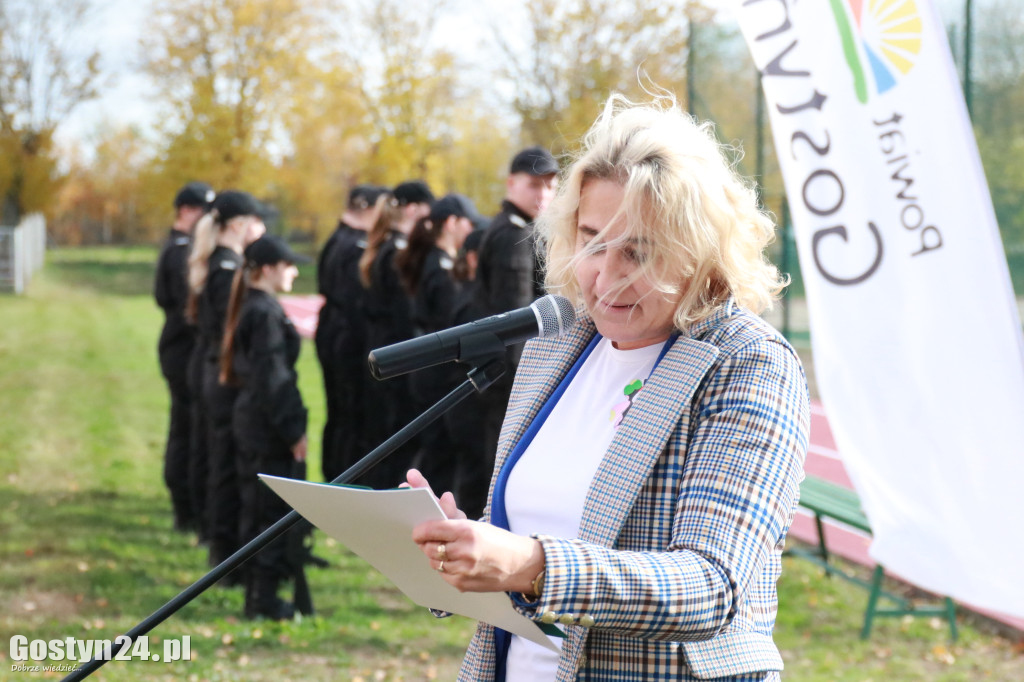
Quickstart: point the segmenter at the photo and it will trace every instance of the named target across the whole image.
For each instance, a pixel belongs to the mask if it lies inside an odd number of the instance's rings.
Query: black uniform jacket
[[[190,237],[182,231],[171,229],[158,257],[154,287],[154,296],[157,303],[164,311],[165,321],[158,344],[158,350],[162,368],[165,375],[170,371],[184,373],[195,342],[196,330],[185,318],[185,310],[188,297],[187,262],[190,246]]]
[[[476,281],[479,309],[489,316],[528,306],[544,294],[542,265],[535,249],[534,227],[530,218],[511,202],[505,200],[499,213],[494,218],[481,243]],[[511,389],[512,381],[523,347],[522,343],[507,347],[506,356],[508,367],[505,375],[495,386],[501,386],[506,393]]]
[[[366,330],[365,309],[366,292],[359,279],[358,263],[366,247],[366,233],[342,222],[324,245],[318,263],[318,290],[327,299],[320,313],[316,335],[317,347],[323,349],[329,348],[338,360],[353,359],[365,361]]]
[[[412,318],[416,334],[420,335],[439,331],[450,326],[455,303],[456,287],[451,275],[453,262],[450,256],[438,247],[434,247],[426,256],[416,291],[412,299]]]
[[[412,319],[416,336],[437,332],[450,326],[455,305],[456,287],[450,273],[453,263],[452,259],[440,248],[435,247],[427,254],[415,294],[412,298]],[[421,407],[434,402],[442,397],[457,383],[453,374],[457,370],[454,365],[445,364],[422,369],[412,374],[410,380],[414,397]],[[463,367],[461,374],[464,379],[465,371]]]
[[[241,388],[234,406],[233,426],[236,438],[243,452],[261,455],[269,454],[290,457],[290,449],[307,431],[307,413],[298,388],[295,366],[302,340],[276,298],[259,289],[250,289],[243,304],[235,332],[233,367]]]
[[[389,239],[383,243],[372,265],[370,275],[370,285],[366,297],[366,313],[368,324],[368,347],[373,349],[410,339],[414,334],[411,316],[411,305],[394,266],[394,257],[405,244],[405,236],[398,232],[393,232]]]
[[[502,209],[494,218],[484,237],[480,248],[479,263],[476,279],[478,283],[481,308],[489,315],[496,314],[528,306],[544,294],[542,268],[535,250],[534,226],[531,219],[508,200],[502,202]]]
[[[237,270],[242,267],[242,257],[232,249],[222,246],[217,246],[208,259],[209,266],[207,279],[198,301],[197,318],[198,330],[205,348],[207,361],[217,361],[220,355],[221,345],[232,284]]]

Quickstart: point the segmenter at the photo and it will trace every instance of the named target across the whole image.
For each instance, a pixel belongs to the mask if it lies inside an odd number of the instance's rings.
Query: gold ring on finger
[[[438,559],[442,561],[447,559],[446,548],[446,544],[442,543],[438,545],[437,551]]]
[[[439,565],[436,570],[441,573],[445,572],[444,565],[444,560],[440,561]]]

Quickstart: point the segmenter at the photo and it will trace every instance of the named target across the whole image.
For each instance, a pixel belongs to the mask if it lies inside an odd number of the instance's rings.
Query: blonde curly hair
[[[699,124],[679,108],[672,96],[660,96],[648,104],[636,104],[617,94],[610,96],[601,114],[584,138],[582,148],[565,173],[550,207],[537,219],[538,247],[546,251],[546,284],[550,292],[562,294],[580,306],[584,299],[575,275],[576,263],[595,249],[616,246],[634,249],[640,244],[645,255],[636,271],[622,288],[642,277],[648,278],[656,290],[678,301],[672,321],[681,331],[708,317],[731,296],[740,305],[758,314],[770,308],[788,282],[766,258],[765,248],[775,237],[771,217],[759,208],[754,188],[736,173],[708,123]],[[610,180],[623,187],[623,203],[609,225],[624,223],[623,234],[608,242],[608,226],[586,247],[577,251],[577,217],[582,187],[590,180]]]

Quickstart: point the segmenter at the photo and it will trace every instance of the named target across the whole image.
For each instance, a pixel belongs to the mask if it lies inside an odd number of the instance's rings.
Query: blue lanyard
[[[603,337],[598,332],[542,407],[504,463],[496,479],[491,502],[490,524],[509,531],[509,526],[505,501],[508,478],[513,468],[528,448],[554,408],[590,355]],[[506,659],[511,640],[511,634],[501,628],[495,628],[496,667],[495,672],[495,682],[504,682]],[[651,372],[648,376],[648,380],[679,336],[676,331],[665,342]]]

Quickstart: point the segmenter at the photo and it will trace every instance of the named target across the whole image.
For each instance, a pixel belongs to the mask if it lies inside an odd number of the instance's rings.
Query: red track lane
[[[806,474],[820,477],[852,489],[852,483],[843,465],[823,407],[820,402],[813,401],[811,407],[811,424],[810,443],[805,465]],[[826,521],[826,539],[830,551],[849,560],[872,568],[876,564],[868,553],[871,538],[860,531],[831,521]],[[280,302],[302,336],[306,338],[313,338],[320,309],[325,302],[321,295],[281,296]],[[799,508],[789,535],[806,542],[817,544],[817,534],[812,515]],[[976,608],[969,607],[987,616],[1024,632],[1024,619]]]

